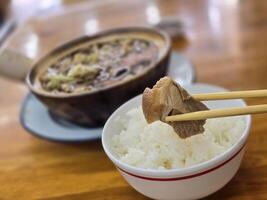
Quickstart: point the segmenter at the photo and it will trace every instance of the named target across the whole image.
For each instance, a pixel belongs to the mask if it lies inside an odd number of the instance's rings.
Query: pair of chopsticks
[[[244,115],[251,114],[266,113],[267,111],[267,104],[261,104],[263,105],[258,105],[242,107],[238,108],[230,108],[218,109],[202,111],[193,112],[189,113],[170,116],[165,117],[166,121],[180,121],[201,120],[211,118],[225,117],[230,116]],[[200,101],[218,100],[235,99],[252,98],[263,97],[267,97],[267,90],[249,90],[247,91],[243,91],[223,92],[213,93],[199,94],[195,94],[191,96],[194,98]]]

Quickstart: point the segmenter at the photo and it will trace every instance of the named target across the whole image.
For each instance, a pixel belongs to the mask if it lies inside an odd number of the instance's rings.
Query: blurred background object
[[[11,9],[11,0],[0,0],[0,46],[9,34],[13,31],[15,26],[15,22],[12,16]]]
[[[12,1],[8,0],[0,0],[0,21],[2,22],[6,19],[10,12],[10,2]]]
[[[10,35],[10,39],[0,49],[0,74],[15,79],[24,80],[27,72],[34,62],[57,46],[82,35],[91,35],[103,30],[116,27],[131,26],[143,26],[156,27],[167,32],[172,38],[174,47],[178,50],[183,50],[188,44],[185,34],[183,22],[176,15],[170,16],[161,14],[158,7],[162,3],[159,1],[150,0],[145,2],[146,7],[141,9],[140,13],[144,12],[145,15],[141,17],[132,13],[134,17],[124,20],[120,20],[120,8],[126,6],[129,12],[128,7],[135,6],[139,7],[141,2],[136,2],[128,1],[124,4],[118,0],[107,0],[103,1],[91,0],[86,1],[82,0],[77,1],[71,0],[42,0],[38,1],[34,0],[13,0],[11,3],[11,21],[13,26],[17,25],[14,34]],[[109,11],[115,21],[110,23],[108,16]],[[6,30],[3,39],[15,29]],[[108,9],[106,13],[102,10]],[[1,40],[1,29],[0,31],[0,42]],[[64,28],[67,28],[67,33]],[[7,61],[12,60],[12,62]]]

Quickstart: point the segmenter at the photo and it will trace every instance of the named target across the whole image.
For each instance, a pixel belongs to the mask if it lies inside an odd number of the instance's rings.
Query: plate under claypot
[[[20,115],[20,120],[23,127],[30,133],[36,136],[46,139],[54,141],[65,142],[77,142],[88,141],[101,138],[102,127],[98,128],[90,128],[77,125],[55,117],[48,110],[33,94],[29,93],[25,99],[23,103]],[[170,62],[169,75],[182,85],[190,85],[194,81],[195,75],[193,67],[189,61],[182,55],[178,53],[172,53]]]

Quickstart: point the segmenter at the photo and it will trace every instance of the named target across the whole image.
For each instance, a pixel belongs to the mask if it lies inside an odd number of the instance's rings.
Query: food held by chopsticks
[[[177,134],[182,138],[184,138],[201,133],[204,131],[203,125],[205,124],[205,119],[201,120],[187,121],[174,121],[166,122],[165,118],[167,116],[181,114],[197,111],[208,110],[208,109],[202,102],[198,101],[188,94],[188,92],[170,78],[169,77],[165,77],[160,79],[152,89],[146,88],[143,94],[142,105],[144,115],[148,123],[151,123],[158,120],[165,122],[171,125],[174,129]]]
[[[236,107],[210,110],[202,103],[197,100],[216,100],[248,98],[265,97],[267,96],[267,90],[256,90],[213,93],[201,94],[195,94],[191,96],[178,84],[168,77],[161,78],[152,89],[146,88],[143,94],[143,99],[142,104],[144,115],[148,123],[151,123],[157,120],[170,124],[181,138],[185,138],[200,133],[204,131],[203,125],[205,124],[205,120],[211,118],[225,117],[232,116],[252,114],[267,113],[267,104],[249,106],[237,108]]]

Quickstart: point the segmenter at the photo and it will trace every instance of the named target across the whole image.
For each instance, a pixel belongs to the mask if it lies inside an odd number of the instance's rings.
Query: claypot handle
[[[24,83],[27,74],[33,64],[33,60],[21,54],[9,49],[4,49],[0,54],[0,75],[3,76],[20,81],[23,81]]]

